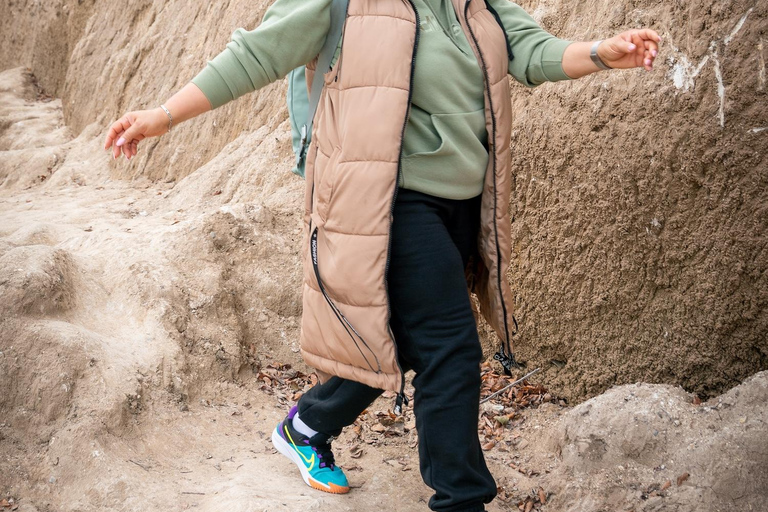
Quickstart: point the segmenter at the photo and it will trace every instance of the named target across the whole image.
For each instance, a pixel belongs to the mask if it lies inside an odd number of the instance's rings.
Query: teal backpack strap
[[[330,28],[323,46],[319,54],[317,64],[310,91],[309,108],[306,121],[301,128],[300,133],[301,137],[297,165],[303,170],[304,161],[311,137],[314,116],[318,106],[321,93],[324,83],[324,74],[329,69],[343,31],[344,22],[346,17],[349,0],[332,0],[330,15],[331,19]]]
[[[302,66],[291,71],[287,77],[288,86],[287,97],[287,102],[292,139],[292,147],[295,157],[294,165],[292,172],[304,178],[304,166],[303,157],[300,156],[301,150],[301,130],[304,124],[309,107],[309,100],[307,90],[305,74],[305,67]]]

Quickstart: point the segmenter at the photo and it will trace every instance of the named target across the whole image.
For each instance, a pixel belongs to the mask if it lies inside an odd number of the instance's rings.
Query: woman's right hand
[[[122,152],[128,160],[137,154],[138,143],[146,138],[159,136],[169,132],[169,118],[163,109],[159,107],[155,109],[129,112],[111,125],[106,138],[104,149],[108,150],[112,147],[113,158],[117,158]]]

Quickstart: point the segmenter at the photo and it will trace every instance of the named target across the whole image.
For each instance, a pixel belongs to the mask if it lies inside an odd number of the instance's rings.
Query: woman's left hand
[[[652,29],[633,29],[621,33],[609,39],[604,40],[597,48],[597,54],[608,67],[619,69],[625,69],[639,67],[643,67],[648,71],[652,70],[654,61],[658,53],[661,37]]]

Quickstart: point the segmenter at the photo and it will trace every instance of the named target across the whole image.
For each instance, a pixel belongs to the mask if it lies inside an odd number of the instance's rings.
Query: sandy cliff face
[[[764,41],[768,23],[768,3],[747,1],[670,3],[632,2],[617,3],[545,1],[525,4],[541,21],[563,37],[590,40],[626,27],[653,26],[661,33],[665,43],[655,73],[639,71],[600,74],[577,83],[541,87],[531,95],[518,88],[511,98],[517,114],[512,144],[517,173],[511,205],[514,212],[515,263],[509,274],[517,292],[521,330],[520,356],[543,366],[553,359],[567,363],[562,369],[551,371],[549,377],[571,391],[571,396],[582,396],[614,384],[637,380],[677,383],[704,394],[727,388],[768,364],[768,322],[765,237],[768,227],[768,161],[766,151],[768,119]]]
[[[268,435],[298,391],[279,379],[304,368],[298,358],[302,181],[289,173],[292,158],[281,82],[174,129],[171,135],[147,142],[133,162],[114,161],[100,150],[106,125],[127,110],[156,105],[188,80],[225,45],[234,28],[258,24],[269,2],[102,1],[12,0],[0,4],[0,501],[12,498],[19,511],[204,510],[372,510],[390,502],[394,511],[423,511],[430,494],[419,478],[414,429],[404,437],[373,436],[392,400],[383,399],[333,446],[355,489],[342,500],[308,492],[289,463],[273,453]],[[481,422],[481,429],[500,432],[485,454],[502,491],[488,512],[523,510],[671,511],[766,510],[768,372],[746,377],[767,368],[766,137],[766,2],[605,3],[551,0],[522,3],[551,31],[565,38],[588,39],[637,25],[655,26],[666,40],[655,72],[601,74],[576,82],[513,89],[514,124],[513,263],[508,275],[516,294],[519,321],[517,357],[545,370],[534,378],[556,395],[584,403],[571,409],[550,402],[535,411],[489,406],[488,413],[506,415],[507,423]],[[276,372],[274,363],[291,363],[295,369]]]
[[[656,71],[604,73],[573,83],[544,85],[532,91],[516,86],[511,99],[515,110],[513,145],[515,184],[511,204],[513,212],[514,260],[508,275],[515,289],[521,330],[517,342],[518,359],[546,368],[545,378],[563,395],[579,400],[616,384],[640,380],[681,384],[704,395],[721,391],[768,365],[765,230],[767,224],[765,144],[767,133],[764,41],[768,6],[762,2],[695,2],[686,4],[571,2],[522,2],[551,32],[568,39],[590,39],[642,24],[657,28],[665,40]],[[0,6],[4,38],[0,66],[29,65],[44,91],[61,98],[66,125],[76,135],[93,123],[101,127],[127,110],[155,105],[189,80],[225,44],[234,28],[258,24],[269,2],[192,3],[179,1],[59,2],[13,1]],[[111,176],[173,183],[196,171],[236,138],[259,131],[256,145],[272,135],[286,118],[283,83],[277,83],[177,129],[172,136],[147,143],[134,163],[113,162]],[[239,183],[236,200],[247,202],[265,194],[254,182],[289,172],[283,163],[256,168],[252,180]],[[241,157],[228,159],[233,169],[248,167],[249,153],[242,150]],[[286,138],[275,149],[281,163],[291,154]],[[285,203],[286,213],[300,204],[299,191]]]

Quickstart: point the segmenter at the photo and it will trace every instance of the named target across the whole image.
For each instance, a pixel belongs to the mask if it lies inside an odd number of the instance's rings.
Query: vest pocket
[[[348,337],[360,355],[366,366],[373,372],[378,374],[382,372],[381,364],[376,354],[357,329],[352,324],[329,294],[320,275],[320,253],[324,251],[321,246],[319,227],[310,221],[309,228],[309,258],[312,268],[310,272],[318,289],[323,296],[334,318],[338,322],[337,326],[341,328],[347,336],[343,336],[338,329],[332,329],[342,336],[336,342],[345,343]],[[329,330],[334,326],[328,325]],[[305,265],[305,274],[308,269]]]

